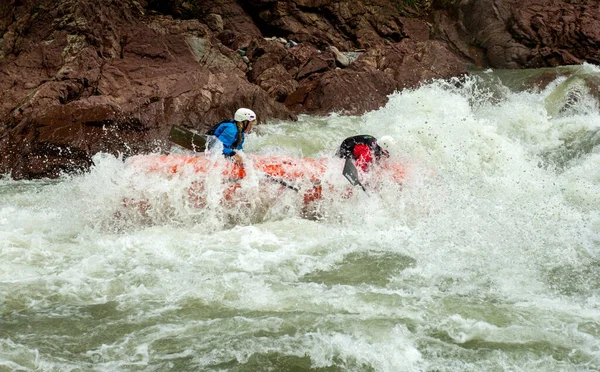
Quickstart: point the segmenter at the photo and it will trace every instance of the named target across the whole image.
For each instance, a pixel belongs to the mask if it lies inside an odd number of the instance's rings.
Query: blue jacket
[[[233,146],[237,140],[238,130],[237,126],[233,120],[229,120],[222,123],[218,126],[214,132],[214,136],[216,136],[223,144],[223,155],[228,156],[233,156],[237,150],[243,150],[243,144],[245,139],[245,135],[242,131],[241,136],[241,140],[239,144],[233,148]]]

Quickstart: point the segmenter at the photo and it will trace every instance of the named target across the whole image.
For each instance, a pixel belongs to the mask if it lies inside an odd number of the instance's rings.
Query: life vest
[[[216,131],[221,125],[226,124],[232,124],[236,127],[238,134],[236,137],[236,141],[233,142],[229,148],[232,149],[236,149],[240,142],[242,138],[239,134],[240,131],[236,124],[234,120],[226,120],[215,125],[209,129],[205,134],[214,136]]]
[[[354,147],[358,144],[363,144],[369,147],[372,151],[375,158],[378,159],[383,155],[383,149],[377,144],[377,140],[375,137],[368,135],[359,135],[347,138],[342,142],[336,154],[337,156],[343,158],[351,158],[356,160],[354,153]]]

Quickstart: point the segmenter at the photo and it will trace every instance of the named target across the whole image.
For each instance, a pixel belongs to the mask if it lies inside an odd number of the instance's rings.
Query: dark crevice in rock
[[[263,35],[271,37],[275,36],[287,38],[289,36],[289,32],[283,30],[279,27],[273,25],[266,20],[264,20],[259,14],[266,9],[264,9],[249,2],[242,0],[236,0],[237,4],[251,17],[254,23]]]

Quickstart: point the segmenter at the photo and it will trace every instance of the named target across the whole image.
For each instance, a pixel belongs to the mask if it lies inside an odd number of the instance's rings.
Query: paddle
[[[174,125],[172,126],[169,136],[169,140],[174,143],[184,148],[197,152],[202,152],[206,149],[207,136],[193,132],[185,128]],[[261,172],[267,179],[280,184],[299,193],[300,189],[282,180],[265,173]]]
[[[343,169],[343,174],[346,179],[354,186],[358,185],[366,192],[365,188],[360,181],[358,176],[358,172],[355,166],[352,162],[351,158],[347,158]]]
[[[272,181],[280,184],[288,188],[297,192],[301,191],[300,190],[300,189],[294,186],[293,186],[282,180],[274,177],[268,174],[264,173],[261,174],[265,176],[265,177]]]
[[[201,134],[195,133],[185,128],[173,125],[169,134],[169,140],[174,143],[184,148],[197,152],[202,152],[206,149],[207,136]]]

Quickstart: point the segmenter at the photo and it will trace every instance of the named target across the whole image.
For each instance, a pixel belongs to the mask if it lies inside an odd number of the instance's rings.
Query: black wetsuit
[[[353,152],[354,148],[357,144],[364,144],[368,146],[371,150],[375,158],[379,160],[384,152],[384,150],[377,144],[377,140],[375,137],[368,135],[356,135],[358,136],[349,137],[344,140],[341,144],[336,154],[337,156],[345,159],[348,158],[354,158]]]

